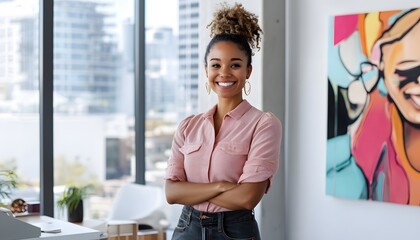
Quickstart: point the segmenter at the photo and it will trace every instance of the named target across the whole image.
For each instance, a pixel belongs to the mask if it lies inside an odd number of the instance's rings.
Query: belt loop
[[[224,214],[225,213],[222,212],[218,213],[218,232],[222,232],[223,228],[223,222]]]
[[[188,211],[187,212],[188,219],[187,220],[187,226],[190,226],[191,220],[192,219],[193,207],[191,206],[186,206]]]

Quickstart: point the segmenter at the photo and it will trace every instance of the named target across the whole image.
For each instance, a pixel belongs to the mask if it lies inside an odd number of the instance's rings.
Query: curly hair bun
[[[259,44],[261,40],[262,30],[258,23],[258,17],[254,14],[246,10],[240,3],[235,3],[234,7],[229,7],[225,2],[220,9],[214,13],[213,20],[206,26],[210,28],[210,37],[217,35],[227,34],[240,35],[246,39],[251,47],[251,48],[255,48],[260,49]]]

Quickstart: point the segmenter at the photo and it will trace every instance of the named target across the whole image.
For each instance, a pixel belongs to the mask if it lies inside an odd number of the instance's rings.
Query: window
[[[39,201],[40,158],[39,143],[39,117],[38,62],[38,36],[39,0],[16,0],[14,1],[0,1],[0,133],[0,171],[7,169],[15,169],[20,183],[19,188],[12,193],[11,199],[0,199],[0,203],[6,204],[15,198],[24,197],[29,201]]]
[[[146,0],[146,6],[150,6],[146,12],[146,22],[147,36],[160,32],[160,38],[146,39],[146,151],[146,180],[147,184],[162,186],[167,162],[169,156],[173,135],[181,119],[192,113],[197,111],[197,89],[193,87],[198,81],[198,74],[190,74],[198,69],[198,59],[191,57],[190,53],[198,56],[198,48],[193,47],[189,44],[198,45],[198,39],[189,38],[193,34],[198,36],[198,24],[191,23],[190,12],[198,13],[198,7],[199,0],[163,0],[159,1],[153,0]],[[161,8],[164,3],[165,9]]]
[[[118,187],[125,183],[134,181],[135,156],[133,123],[134,123],[134,59],[133,51],[134,41],[133,37],[134,25],[134,0],[117,0],[104,2],[97,0],[82,1],[66,0],[54,0],[54,11],[62,13],[54,18],[54,22],[63,24],[54,24],[55,37],[59,33],[63,36],[54,39],[54,65],[59,67],[54,68],[54,186],[56,196],[60,195],[65,186],[91,184],[95,186],[95,191],[85,202],[85,213],[88,218],[106,218],[114,196]],[[61,219],[60,210],[55,215]]]
[[[145,156],[146,162],[146,183],[163,187],[163,178],[169,151],[171,144],[174,131],[177,125],[178,115],[178,101],[177,96],[179,92],[178,69],[179,68],[178,55],[178,13],[172,9],[179,9],[180,12],[187,8],[185,4],[178,4],[178,0],[147,0],[145,5],[149,7],[146,12],[146,36],[154,34],[155,38],[146,38],[146,134]],[[162,4],[166,5],[166,10],[163,14]],[[164,14],[165,18],[160,17]]]
[[[188,9],[200,0],[179,1],[175,0],[147,0],[146,21],[146,52],[136,53],[146,58],[145,96],[136,96],[144,99],[146,122],[135,117],[135,70],[139,67],[134,63],[135,49],[134,43],[135,29],[134,2],[145,3],[141,0],[54,0],[54,9],[46,9],[55,16],[43,27],[53,31],[54,44],[45,45],[43,49],[53,50],[52,64],[41,67],[48,72],[53,72],[53,91],[39,84],[40,26],[39,7],[45,0],[9,0],[0,2],[0,132],[0,143],[5,147],[0,149],[0,169],[14,167],[22,181],[14,196],[25,194],[25,199],[40,200],[40,189],[47,189],[46,194],[58,198],[66,185],[94,183],[95,191],[85,202],[85,213],[87,218],[106,218],[111,201],[117,189],[123,184],[139,178],[134,174],[145,175],[147,184],[162,186],[164,172],[174,132],[180,120],[197,110],[198,65],[198,59],[191,58],[198,55],[198,29],[190,29],[190,11],[198,12],[198,8]],[[42,142],[40,124],[46,121],[40,117],[40,97],[52,94],[54,99],[46,101],[53,106],[53,113],[46,113],[52,120],[53,130],[49,129],[53,142]],[[145,125],[145,160],[136,159],[136,133],[139,122]],[[44,148],[53,149],[54,170],[50,169],[40,161],[40,154]],[[40,185],[45,175],[54,176],[54,186],[44,187],[45,182]],[[63,214],[55,208],[55,218],[64,218]],[[53,203],[46,201],[44,208],[54,209]],[[161,8],[163,4],[170,6],[163,15]],[[136,162],[145,161],[145,172]],[[191,38],[192,33],[196,38]],[[44,173],[41,177],[40,170]]]

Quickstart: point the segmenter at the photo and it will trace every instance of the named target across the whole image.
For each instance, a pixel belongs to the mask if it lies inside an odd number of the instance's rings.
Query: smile
[[[407,89],[403,92],[405,98],[410,101],[413,106],[417,109],[420,109],[420,87],[416,85],[417,86],[411,87]]]
[[[414,104],[417,109],[420,109],[420,96],[418,95],[410,95],[409,99],[410,99],[413,104]]]
[[[228,87],[234,85],[234,82],[217,82],[218,85],[224,87]]]

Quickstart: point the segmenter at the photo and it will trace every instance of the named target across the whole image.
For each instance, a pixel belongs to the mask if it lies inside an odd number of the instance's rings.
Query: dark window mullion
[[[139,184],[145,184],[145,109],[145,40],[145,0],[135,0],[135,22],[134,27],[135,39],[134,43],[135,55],[134,63],[135,69],[135,98],[134,96],[135,102],[134,106],[135,108],[135,155],[136,161],[135,182]]]
[[[53,217],[54,215],[54,192],[53,188],[54,184],[53,169],[53,90],[53,0],[40,0],[40,8],[39,20],[40,24],[39,45],[39,92],[40,97],[39,101],[40,125],[40,192],[41,214]]]

